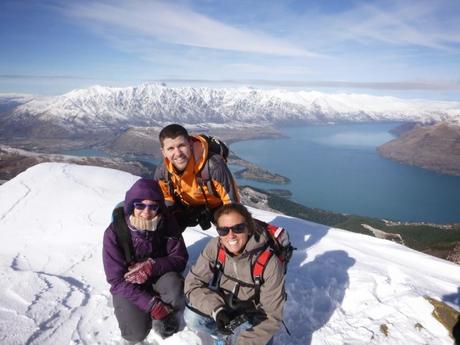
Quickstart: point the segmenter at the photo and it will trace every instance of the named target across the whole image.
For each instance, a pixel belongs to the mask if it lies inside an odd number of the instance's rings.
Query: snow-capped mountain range
[[[122,343],[112,304],[112,299],[102,266],[102,240],[104,231],[110,222],[113,207],[124,198],[124,193],[139,177],[112,169],[57,163],[45,163],[36,165],[0,186],[0,240],[2,247],[0,254],[0,338],[3,345],[26,344],[30,345],[79,344],[95,344],[116,345]],[[285,307],[284,320],[292,335],[288,336],[282,327],[275,337],[275,344],[300,345],[338,344],[361,345],[368,344],[417,345],[428,344],[451,345],[453,341],[445,327],[435,319],[429,298],[444,302],[459,310],[460,306],[460,266],[413,250],[393,242],[301,220],[276,213],[249,208],[256,218],[288,228],[292,243],[298,248],[291,259],[286,277],[286,289],[288,297]],[[208,345],[212,343],[211,338],[185,328],[164,341],[151,331],[145,343],[159,345]],[[189,266],[195,262],[200,252],[210,238],[217,235],[213,226],[208,232],[196,227],[185,230],[184,237],[190,255]]]
[[[159,126],[172,122],[191,124],[203,123],[210,124],[253,123],[286,123],[298,121],[313,122],[332,122],[351,121],[355,122],[374,121],[399,121],[436,122],[448,120],[460,121],[460,102],[416,100],[409,100],[392,97],[373,96],[362,94],[329,94],[312,91],[264,90],[248,88],[204,88],[182,87],[173,88],[160,84],[145,84],[135,87],[118,88],[98,86],[72,91],[63,95],[51,97],[36,97],[30,100],[25,98],[25,102],[15,108],[10,116],[10,120],[31,118],[41,121],[50,121],[65,127],[78,127],[89,124],[94,127],[135,126]]]

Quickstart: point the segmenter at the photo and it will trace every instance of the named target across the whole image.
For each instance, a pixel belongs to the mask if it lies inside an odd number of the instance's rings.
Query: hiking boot
[[[213,345],[231,345],[232,343],[232,338],[231,336],[227,336],[225,337],[219,338],[215,338],[214,341]]]
[[[152,322],[152,329],[162,337],[163,339],[168,337],[175,333],[179,330],[179,321],[177,316],[176,313],[172,313],[165,318],[161,320],[156,320]]]

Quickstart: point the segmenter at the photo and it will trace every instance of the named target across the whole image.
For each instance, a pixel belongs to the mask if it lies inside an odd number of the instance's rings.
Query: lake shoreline
[[[350,214],[362,214],[367,216],[411,223],[426,223],[447,224],[460,222],[460,198],[452,191],[460,189],[460,179],[433,173],[417,167],[407,166],[382,157],[378,154],[377,147],[392,140],[395,136],[388,131],[402,123],[369,123],[294,127],[284,127],[280,128],[285,137],[280,140],[253,140],[248,143],[233,143],[231,149],[241,157],[275,173],[288,177],[291,181],[282,187],[292,193],[291,200],[312,207]],[[238,178],[238,184],[245,184],[268,191],[273,186]]]

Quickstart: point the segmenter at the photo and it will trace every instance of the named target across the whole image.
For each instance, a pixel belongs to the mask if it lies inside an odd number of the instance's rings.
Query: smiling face
[[[228,251],[234,255],[238,255],[242,253],[249,238],[248,229],[247,226],[243,233],[235,233],[231,229],[228,234],[224,236],[220,236],[220,241]],[[245,223],[245,220],[243,216],[237,212],[231,212],[226,214],[222,214],[217,221],[217,227],[231,227],[241,223]]]
[[[144,205],[158,205],[158,203],[154,201],[150,200],[143,200],[139,203],[134,203],[136,204],[134,205],[139,204],[138,209],[135,205],[133,212],[134,216],[137,217],[142,218],[146,220],[152,220],[158,213],[158,211],[155,211],[150,207]],[[142,208],[144,209],[139,209]]]
[[[191,144],[188,138],[181,135],[175,138],[165,138],[162,143],[162,153],[164,157],[168,159],[179,172],[183,171],[186,167],[191,157]]]

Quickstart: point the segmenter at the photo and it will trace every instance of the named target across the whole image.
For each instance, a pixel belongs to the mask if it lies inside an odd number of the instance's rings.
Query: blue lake
[[[107,153],[101,150],[95,149],[77,149],[73,150],[65,150],[60,152],[63,154],[68,155],[79,156],[98,157],[109,157],[111,156]]]
[[[393,123],[354,124],[327,126],[305,126],[282,128],[282,132],[289,137],[284,139],[254,140],[234,143],[230,147],[236,154],[269,170],[290,178],[291,182],[285,185],[262,183],[241,179],[237,179],[240,185],[246,184],[265,189],[282,188],[290,190],[293,195],[291,199],[307,206],[339,212],[405,221],[422,221],[442,223],[460,222],[460,177],[442,175],[419,168],[405,165],[380,157],[376,151],[376,147],[394,138],[388,131],[399,124]]]

